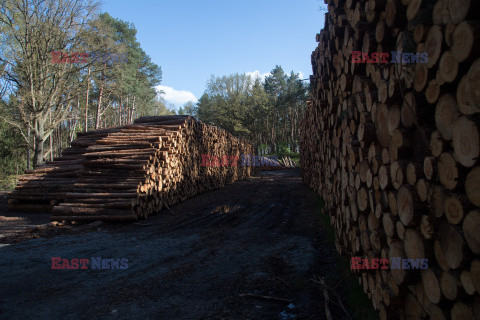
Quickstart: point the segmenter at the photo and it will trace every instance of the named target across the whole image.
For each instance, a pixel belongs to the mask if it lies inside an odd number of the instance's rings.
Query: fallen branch
[[[319,280],[311,279],[312,282],[319,284],[322,286],[324,295],[325,297],[325,305],[326,303],[325,310],[326,314],[328,309],[329,314],[330,312],[327,303],[327,299],[329,300],[327,289],[333,293],[336,298],[337,301],[336,301],[338,305],[342,308],[345,313],[346,317],[351,320],[350,316],[342,302],[337,292],[327,286],[323,278],[319,278]],[[338,283],[336,287],[335,285],[335,289],[338,285]],[[328,319],[328,314],[327,317]]]
[[[320,285],[322,286],[323,290],[323,294],[325,298],[325,313],[327,320],[332,320],[332,317],[328,304],[330,300],[328,294],[326,285],[323,278],[319,278],[319,280],[314,282],[321,284]]]
[[[275,297],[252,294],[246,293],[248,294],[239,294],[240,297],[248,297],[257,299],[262,300],[268,301],[272,301],[284,303],[291,303],[294,301],[292,300]]]

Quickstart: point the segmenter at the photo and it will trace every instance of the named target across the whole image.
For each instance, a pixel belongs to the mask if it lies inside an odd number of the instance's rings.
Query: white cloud
[[[246,72],[246,75],[251,77],[254,82],[256,78],[259,78],[262,83],[265,79],[265,77],[269,76],[272,74],[268,72],[266,73],[261,73],[257,70],[256,70],[252,72]]]
[[[196,103],[198,100],[192,92],[185,90],[177,90],[171,87],[160,85],[156,87],[157,91],[158,92],[163,91],[162,96],[168,104],[170,103],[175,105],[176,106],[181,106],[190,101]]]

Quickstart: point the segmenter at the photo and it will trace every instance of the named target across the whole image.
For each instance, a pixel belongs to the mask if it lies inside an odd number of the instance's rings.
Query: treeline
[[[236,74],[218,77],[212,76],[207,85],[206,90],[195,106],[191,106],[180,112],[197,115],[200,120],[208,124],[220,126],[237,136],[242,136],[252,141],[260,153],[276,153],[288,151],[296,151],[299,143],[299,123],[308,95],[308,85],[303,83],[298,74],[292,71],[288,76],[281,67],[277,65],[270,73],[263,82],[258,79],[253,79],[245,74]]]
[[[136,29],[132,24],[112,17],[107,13],[100,13],[99,5],[88,0],[0,0],[0,188],[11,187],[14,182],[11,178],[27,169],[58,157],[76,136],[77,132],[127,124],[139,116],[174,114],[158,96],[155,87],[161,83],[162,71],[142,49],[136,38]],[[188,103],[178,110],[178,114],[190,114],[209,124],[221,126],[235,135],[247,138],[265,153],[274,153],[288,149],[294,151],[298,148],[298,125],[307,97],[307,87],[295,73],[287,74],[277,65],[263,81],[240,74],[211,78],[203,95],[197,104]]]
[[[160,83],[162,75],[161,70],[142,49],[136,38],[136,29],[132,24],[113,18],[107,13],[100,14],[98,5],[86,0],[8,0],[0,2],[0,115],[0,127],[0,153],[3,176],[7,176],[54,158],[74,139],[76,132],[129,123],[138,116],[171,113],[157,97],[155,87]]]

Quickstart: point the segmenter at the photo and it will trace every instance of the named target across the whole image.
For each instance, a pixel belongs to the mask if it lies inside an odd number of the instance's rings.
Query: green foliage
[[[239,73],[228,76],[216,77],[212,76],[207,85],[207,89],[198,102],[198,108],[197,110],[199,119],[209,124],[221,126],[221,127],[235,135],[244,136],[249,136],[251,133],[249,125],[253,120],[255,111],[252,102],[253,83],[250,77]]]
[[[162,79],[161,68],[152,62],[149,56],[144,52],[136,38],[137,32],[133,24],[112,17],[107,13],[97,14],[97,4],[86,0],[54,0],[45,2],[41,0],[7,0],[0,3],[0,88],[1,115],[10,130],[14,129],[24,140],[22,145],[34,150],[35,165],[41,164],[51,150],[44,150],[44,145],[52,133],[55,137],[53,144],[54,156],[58,156],[74,137],[76,132],[131,123],[137,116],[159,114],[173,114],[163,105],[158,105],[156,87]],[[61,63],[52,59],[52,51],[62,52],[71,56],[75,53],[91,53],[86,64],[78,60]],[[123,55],[127,57],[126,61],[115,61],[107,57]],[[26,158],[26,148],[23,148],[20,158]],[[6,172],[10,172],[8,163],[3,163]],[[7,149],[13,152],[13,146],[7,145]],[[9,19],[11,24],[1,24]]]
[[[86,43],[87,49],[91,46],[95,47],[97,43],[103,43],[105,52],[116,54],[126,54],[128,60],[122,63],[98,64],[94,67],[92,77],[94,84],[91,103],[94,111],[101,109],[101,113],[105,112],[105,120],[111,125],[116,125],[131,122],[135,117],[154,114],[157,108],[157,95],[155,87],[161,82],[162,75],[161,68],[152,62],[150,58],[142,49],[136,38],[136,30],[133,24],[112,17],[107,13],[103,13],[97,19],[91,22],[91,30],[89,30],[92,35]],[[119,119],[119,124],[115,122]],[[111,104],[112,108],[108,109]]]
[[[14,188],[16,181],[16,175],[23,172],[26,168],[26,145],[18,130],[13,129],[3,121],[0,121],[0,190],[8,190]]]
[[[180,107],[178,111],[178,115],[184,115],[197,116],[197,110],[196,106],[193,102],[189,101],[182,106],[184,107]]]
[[[291,145],[293,150],[298,143],[298,122],[308,94],[306,85],[304,85],[298,75],[292,72],[289,76],[285,74],[282,68],[277,65],[263,83],[258,79],[253,80],[244,74],[235,74],[219,77],[212,76],[207,84],[207,88],[197,104],[197,114],[199,119],[209,124],[220,126],[235,135],[246,137],[256,144],[270,147],[272,153],[284,153],[288,150],[280,149],[282,143]],[[180,111],[185,112],[184,108]]]
[[[280,142],[276,144],[277,152],[277,154],[282,155],[283,155],[287,154],[291,152],[288,142]]]
[[[153,112],[152,111],[152,115],[160,116],[167,115],[173,115],[176,113],[170,109],[166,107],[165,100],[164,101],[163,97],[159,97],[159,98],[155,103],[155,108]]]

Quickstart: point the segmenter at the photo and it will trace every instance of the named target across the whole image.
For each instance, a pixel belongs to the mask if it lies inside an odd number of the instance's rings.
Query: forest
[[[15,183],[15,177],[29,169],[58,157],[79,132],[124,125],[132,122],[136,117],[152,115],[189,114],[206,123],[219,126],[237,136],[248,138],[263,153],[272,153],[296,151],[298,147],[298,123],[308,95],[308,88],[295,73],[286,74],[278,64],[264,80],[250,78],[245,74],[236,74],[225,76],[212,76],[208,82],[204,93],[196,104],[190,102],[176,110],[166,102],[157,86],[162,82],[162,70],[142,48],[137,39],[137,30],[133,24],[113,17],[102,11],[100,5],[86,0],[76,1],[7,0],[0,4],[0,189],[10,189]]]
[[[205,123],[219,126],[237,136],[246,138],[255,144],[259,153],[264,154],[274,154],[297,153],[299,131],[298,126],[308,95],[308,86],[304,84],[297,74],[292,71],[289,75],[284,72],[281,66],[277,65],[265,78],[263,82],[260,78],[253,79],[244,73],[225,76],[212,76],[206,85],[206,89],[196,105],[188,104],[179,109],[179,113],[193,115]]]

